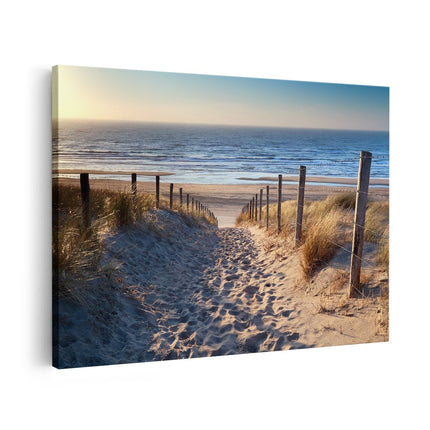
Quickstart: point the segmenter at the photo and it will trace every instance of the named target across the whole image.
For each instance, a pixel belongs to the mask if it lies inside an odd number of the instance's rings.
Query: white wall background
[[[1,14],[1,168],[4,197],[1,202],[1,389],[1,423],[3,428],[85,429],[138,428],[368,428],[423,428],[428,422],[428,318],[430,282],[424,272],[428,263],[428,196],[423,190],[428,169],[429,117],[428,15],[423,1],[264,1],[127,1],[39,1],[5,2]],[[56,64],[64,64],[360,84],[387,85],[391,87],[391,313],[391,339],[389,343],[155,363],[59,371],[50,367],[50,67]]]

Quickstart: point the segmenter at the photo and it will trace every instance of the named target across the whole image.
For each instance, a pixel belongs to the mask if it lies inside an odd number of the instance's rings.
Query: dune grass
[[[295,237],[297,202],[294,200],[282,202],[281,207],[281,213],[282,227],[280,233],[273,226],[277,226],[277,204],[269,204],[269,235],[277,235],[283,239],[284,246],[288,252],[299,252],[300,254],[303,277],[308,281],[319,267],[333,258],[338,248],[346,243],[352,241],[352,236],[356,195],[354,191],[332,195],[321,201],[304,201],[302,239],[299,247],[295,246]],[[369,202],[367,206],[365,229],[365,240],[377,244],[379,249],[377,263],[388,269],[388,215],[389,207],[387,200],[382,202]],[[241,213],[236,221],[236,225],[247,224],[264,227],[266,223],[266,207],[262,211],[262,221],[251,221],[247,213]]]
[[[337,243],[339,239],[338,226],[341,215],[338,210],[334,209],[319,219],[315,219],[303,233],[303,243],[301,247],[301,266],[304,278],[307,280],[311,278],[316,268],[328,261],[334,256],[338,247]]]
[[[155,195],[138,193],[135,199],[129,191],[91,190],[90,203],[90,211],[91,225],[88,229],[82,222],[82,208],[80,188],[76,186],[60,185],[54,182],[53,187],[53,278],[54,294],[79,301],[82,296],[81,290],[87,288],[91,281],[98,277],[105,277],[110,268],[101,268],[100,263],[104,250],[102,236],[106,231],[117,229],[140,222],[144,224],[152,231],[161,231],[163,227],[149,215],[156,207]],[[176,202],[172,209],[179,213],[185,223],[198,225],[211,224],[216,224],[215,220],[207,215],[196,211],[185,212]],[[160,208],[166,209],[169,205],[169,201],[161,196],[160,201]]]

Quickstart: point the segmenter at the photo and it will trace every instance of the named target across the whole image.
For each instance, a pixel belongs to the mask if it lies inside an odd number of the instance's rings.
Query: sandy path
[[[348,309],[348,313],[325,314],[318,312],[318,298],[311,289],[310,294],[296,285],[301,272],[297,256],[279,257],[276,252],[264,252],[264,229],[252,228],[219,228],[205,225],[199,226],[192,220],[185,221],[178,213],[161,210],[153,212],[146,224],[129,227],[106,237],[105,264],[116,269],[116,286],[112,292],[118,298],[112,303],[112,295],[93,299],[98,303],[92,316],[65,304],[60,313],[65,315],[61,346],[62,363],[64,367],[133,362],[210,356],[378,341],[385,340],[375,332],[376,306]],[[334,268],[321,271],[322,284],[330,281]],[[105,292],[109,285],[99,280],[98,290]],[[321,283],[317,278],[314,288]]]
[[[201,251],[195,263],[186,274],[187,281],[180,289],[173,287],[157,295],[159,304],[163,305],[164,317],[159,320],[160,333],[155,334],[150,350],[154,351],[154,358],[159,359],[232,354],[242,352],[279,349],[287,343],[292,347],[305,346],[298,343],[299,335],[288,330],[286,319],[294,310],[289,305],[292,299],[280,300],[274,292],[280,279],[274,280],[268,261],[258,258],[259,254],[251,234],[248,230],[239,228],[224,228],[216,232],[216,245]],[[172,286],[177,278],[177,273],[166,273],[162,282]]]

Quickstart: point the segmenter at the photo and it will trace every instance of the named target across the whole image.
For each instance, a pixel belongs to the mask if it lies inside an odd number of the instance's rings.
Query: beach
[[[321,266],[308,281],[303,278],[300,251],[285,246],[286,238],[281,235],[268,235],[264,225],[244,223],[235,228],[235,222],[244,205],[263,187],[259,184],[227,185],[174,184],[174,201],[179,199],[179,188],[183,188],[183,205],[188,194],[208,206],[218,219],[218,227],[165,208],[149,211],[145,216],[145,221],[103,233],[102,274],[92,279],[84,302],[92,304],[89,310],[63,300],[59,300],[58,317],[60,321],[59,367],[70,367],[198,357],[387,341],[388,337],[388,272],[377,264],[377,244],[365,242],[362,275],[366,285],[365,297],[349,300],[348,281],[351,243],[347,242],[337,250],[328,263]],[[349,187],[307,185],[305,195],[308,200],[321,200],[330,195],[355,190]],[[90,179],[91,189],[130,190],[130,184],[125,181]],[[369,200],[382,202],[388,199],[388,188],[372,187],[369,193]],[[297,186],[284,185],[283,201],[296,200]],[[138,182],[138,193],[155,193],[155,182]],[[169,183],[161,182],[161,195],[167,197],[169,193]],[[78,180],[62,178],[59,184],[78,185]],[[270,185],[271,204],[276,201],[276,185]]]
[[[255,194],[259,195],[260,189],[264,189],[263,202],[265,202],[266,185],[269,185],[269,204],[277,202],[277,184],[272,182],[261,184],[253,184],[249,183],[237,184],[174,184],[174,198],[179,201],[179,189],[183,188],[183,202],[186,203],[186,193],[190,194],[190,198],[197,199],[211,209],[218,219],[219,227],[233,227],[237,217],[243,208]],[[321,200],[332,194],[355,191],[355,187],[351,187],[355,180],[344,178],[344,186],[322,185],[306,185],[305,198],[312,201]],[[122,180],[108,179],[97,179],[96,175],[90,179],[90,186],[95,189],[106,189],[119,191],[130,190],[130,182]],[[378,200],[388,200],[389,188],[376,186],[369,188],[369,199]],[[297,199],[297,185],[291,184],[282,184],[283,201]],[[155,193],[155,180],[137,181],[137,191],[142,193]],[[166,179],[160,183],[160,193],[168,199],[169,193],[170,181],[174,182],[173,175],[170,180]],[[59,184],[79,185],[79,178],[58,178]],[[327,178],[318,177],[318,182],[331,181]],[[383,184],[388,184],[388,180],[383,180]],[[287,177],[286,180],[293,180],[293,177]],[[336,179],[337,184],[342,179]]]

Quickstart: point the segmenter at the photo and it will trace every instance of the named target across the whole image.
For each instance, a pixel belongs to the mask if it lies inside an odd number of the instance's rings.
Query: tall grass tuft
[[[137,208],[134,203],[132,195],[130,193],[122,192],[118,192],[113,196],[108,199],[107,208],[108,212],[113,216],[115,227],[120,227],[134,223],[138,217]]]
[[[377,262],[383,266],[388,272],[389,268],[389,227],[387,226],[379,241],[378,245]]]
[[[303,234],[302,238],[303,246],[299,249],[303,254],[303,273],[308,279],[322,261],[326,261],[333,256],[336,247],[327,240],[332,240],[340,244],[352,241],[352,237],[356,192],[343,192],[332,195],[321,201],[305,201],[303,215]],[[365,229],[365,241],[379,244],[379,250],[377,262],[388,269],[388,238],[389,206],[388,201],[377,202],[368,202],[367,207]],[[269,209],[269,225],[268,234],[278,235],[283,241],[285,249],[289,252],[294,251],[294,235],[296,219],[297,204],[295,200],[283,201],[281,206],[282,228],[280,233],[274,227],[277,223],[277,204],[270,204]],[[248,214],[240,214],[236,221],[237,226],[246,223],[256,223],[248,219]],[[264,206],[262,213],[262,224],[265,225],[266,211]]]
[[[341,193],[338,193],[328,197],[325,201],[327,208],[332,209],[330,208],[336,207],[342,209],[351,210],[355,210],[356,198],[356,193],[352,192],[345,192]]]
[[[249,214],[247,213],[243,213],[241,212],[239,216],[236,219],[236,226],[239,226],[241,224],[249,221]]]
[[[157,225],[153,225],[152,217],[148,216],[151,210],[155,209],[155,194],[137,194],[135,199],[129,191],[116,191],[95,189],[91,191],[90,206],[91,228],[86,228],[82,223],[82,206],[80,190],[78,186],[61,185],[54,180],[53,187],[53,271],[55,293],[73,296],[72,290],[79,284],[84,285],[85,281],[98,276],[100,260],[103,252],[102,231],[111,228],[120,228],[140,221],[157,230]],[[208,223],[216,224],[216,221],[204,214],[195,212],[189,215],[199,224]],[[169,202],[161,196],[160,201],[160,207],[168,207]],[[183,217],[188,217],[176,203],[174,207]]]
[[[366,212],[365,227],[364,236],[365,240],[369,242],[378,243],[384,238],[388,239],[387,228],[389,221],[389,204],[387,200],[383,202],[373,202],[368,205]]]
[[[338,247],[336,244],[337,238],[337,227],[341,215],[338,210],[332,210],[328,216],[319,219],[310,224],[304,234],[304,242],[301,248],[301,266],[305,280],[310,279],[316,269],[324,263],[330,260],[335,254]]]

